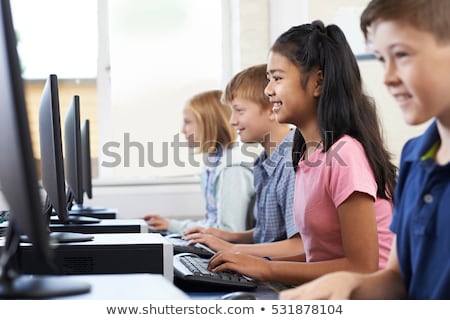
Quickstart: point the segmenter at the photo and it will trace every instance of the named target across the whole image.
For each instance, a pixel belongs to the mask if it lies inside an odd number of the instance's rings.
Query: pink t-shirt
[[[357,140],[346,135],[333,144],[327,152],[323,153],[320,147],[309,156],[308,160],[299,162],[296,175],[294,205],[294,215],[296,224],[304,243],[307,262],[330,260],[344,257],[339,218],[337,209],[353,192],[358,191],[371,195],[375,200],[375,207],[379,245],[379,268],[384,268],[389,254],[393,235],[389,228],[391,222],[393,206],[391,202],[377,197],[377,186],[372,169],[369,164],[363,147]]]

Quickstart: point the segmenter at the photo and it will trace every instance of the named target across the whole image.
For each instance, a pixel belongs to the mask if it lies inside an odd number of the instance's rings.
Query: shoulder
[[[405,162],[407,160],[418,158],[420,157],[420,147],[423,143],[424,137],[423,135],[409,139],[402,148],[401,155],[401,162]]]
[[[348,135],[343,135],[342,137],[332,144],[331,149],[334,149],[339,148],[339,150],[343,150],[348,152],[357,151],[363,151],[364,149],[361,143],[356,139]]]
[[[227,167],[242,166],[248,168],[252,168],[256,158],[258,157],[259,153],[252,149],[251,145],[242,143],[235,143],[230,147],[224,150],[220,166],[218,167]]]
[[[333,143],[326,153],[326,157],[327,163],[332,165],[336,164],[340,165],[344,163],[349,163],[359,162],[367,159],[366,154],[364,148],[360,142],[356,139],[347,135],[345,135]]]

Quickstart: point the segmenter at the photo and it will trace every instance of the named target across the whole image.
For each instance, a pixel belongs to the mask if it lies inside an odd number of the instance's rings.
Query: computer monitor
[[[83,194],[87,195],[88,199],[92,199],[93,195],[92,186],[92,170],[91,161],[90,128],[90,120],[86,118],[81,128],[81,136],[82,158]]]
[[[78,215],[68,215],[68,209],[69,201],[66,196],[66,186],[63,151],[62,146],[60,115],[58,80],[56,74],[50,74],[47,79],[44,87],[42,93],[39,110],[39,125],[41,156],[42,178],[42,182],[47,194],[47,198],[45,208],[45,213],[50,219],[54,212],[58,218],[58,223],[97,223],[101,221],[95,218]]]
[[[19,275],[15,262],[20,243],[20,235],[24,234],[30,239],[38,259],[51,264],[52,255],[46,223],[41,211],[41,201],[34,158],[32,148],[18,56],[16,46],[16,41],[9,0],[0,0],[0,127],[0,179],[3,194],[9,205],[10,212],[8,226],[8,231],[0,258],[0,299],[13,298],[23,299],[28,298],[37,298],[84,293],[90,291],[90,285],[82,282],[66,281],[68,279],[55,276]]]
[[[50,75],[47,79],[43,89],[40,102],[39,113],[40,152],[41,156],[42,183],[47,194],[46,205],[47,213],[50,217],[54,211],[58,216],[62,223],[69,223],[67,208],[66,192],[64,166],[62,152],[61,129],[59,113],[59,105],[58,82],[56,75]]]
[[[82,128],[80,128],[80,97],[76,94],[72,100],[65,117],[65,134],[64,139],[65,143],[66,179],[68,186],[68,208],[71,215],[78,215],[89,214],[93,215],[100,214],[100,211],[106,211],[106,208],[93,207],[83,205],[85,192],[89,198],[92,198],[91,163],[89,122],[88,118],[84,123]]]
[[[80,118],[80,99],[78,95],[74,95],[72,100],[68,108],[65,119],[65,133],[64,137],[65,145],[64,152],[65,150],[65,156],[64,158],[66,166],[65,167],[67,187],[67,193],[68,209],[71,209],[73,202],[82,205],[83,203],[83,181],[82,152],[82,148]]]
[[[79,179],[73,184],[82,185],[81,191],[77,187],[79,196],[74,196],[75,200],[70,210],[70,214],[78,214],[91,216],[103,219],[114,219],[116,215],[114,210],[103,207],[87,206],[84,203],[84,195],[86,195],[88,199],[92,199],[93,195],[92,186],[92,176],[90,140],[90,120],[86,118],[80,130],[81,136],[81,150],[77,149],[78,154],[81,154],[81,175],[79,170],[77,170]],[[79,122],[80,124],[81,121],[77,119],[73,120],[72,118],[79,118],[81,112],[70,112],[67,113],[66,120],[66,140],[70,135],[67,131],[68,120],[71,123]],[[73,109],[79,109],[79,99],[74,99],[72,103]],[[70,155],[66,153],[66,158],[70,156],[74,158],[78,159],[78,156]],[[77,130],[69,130],[73,133]],[[67,146],[70,143],[66,142]],[[76,149],[72,148],[73,152]]]

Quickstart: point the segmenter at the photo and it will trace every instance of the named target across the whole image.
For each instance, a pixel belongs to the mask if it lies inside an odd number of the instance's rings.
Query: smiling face
[[[409,24],[398,21],[391,21],[381,20],[373,23],[370,29],[370,35],[374,52],[377,57],[383,64],[385,71],[384,82],[390,94],[394,97],[402,111],[406,122],[410,124],[420,124],[434,117],[438,118],[450,113],[450,43],[442,44],[437,42],[431,33],[419,30]]]
[[[265,93],[269,98],[278,122],[283,123],[288,123],[293,124],[300,128],[312,121],[316,122],[317,103],[317,99],[320,94],[315,85],[316,75],[314,72],[310,75],[305,88],[301,85],[301,74],[297,67],[286,57],[276,52],[270,52],[267,67],[267,76],[269,81],[265,89]]]
[[[266,136],[270,130],[271,120],[273,114],[270,109],[264,110],[256,102],[243,98],[237,97],[232,100],[231,105],[232,112],[230,120],[231,125],[236,128],[242,142],[249,143],[257,142],[261,143],[265,140]]]
[[[188,146],[191,148],[199,147],[201,142],[200,139],[200,132],[198,124],[195,116],[193,111],[190,107],[186,106],[185,106],[183,110],[183,124],[181,132],[185,135],[185,137],[188,142]]]

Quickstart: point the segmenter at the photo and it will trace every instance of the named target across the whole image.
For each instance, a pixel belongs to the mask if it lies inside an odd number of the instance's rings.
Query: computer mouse
[[[220,300],[255,300],[257,299],[255,295],[253,293],[242,291],[236,291],[238,292],[233,292],[225,294],[222,296],[221,296]]]
[[[170,234],[169,234],[165,236],[166,238],[181,239],[183,235],[178,233],[172,233]]]
[[[194,253],[190,252],[181,252],[183,253],[178,253],[173,256],[175,257],[179,257],[188,256],[196,258],[201,258],[200,256]]]

